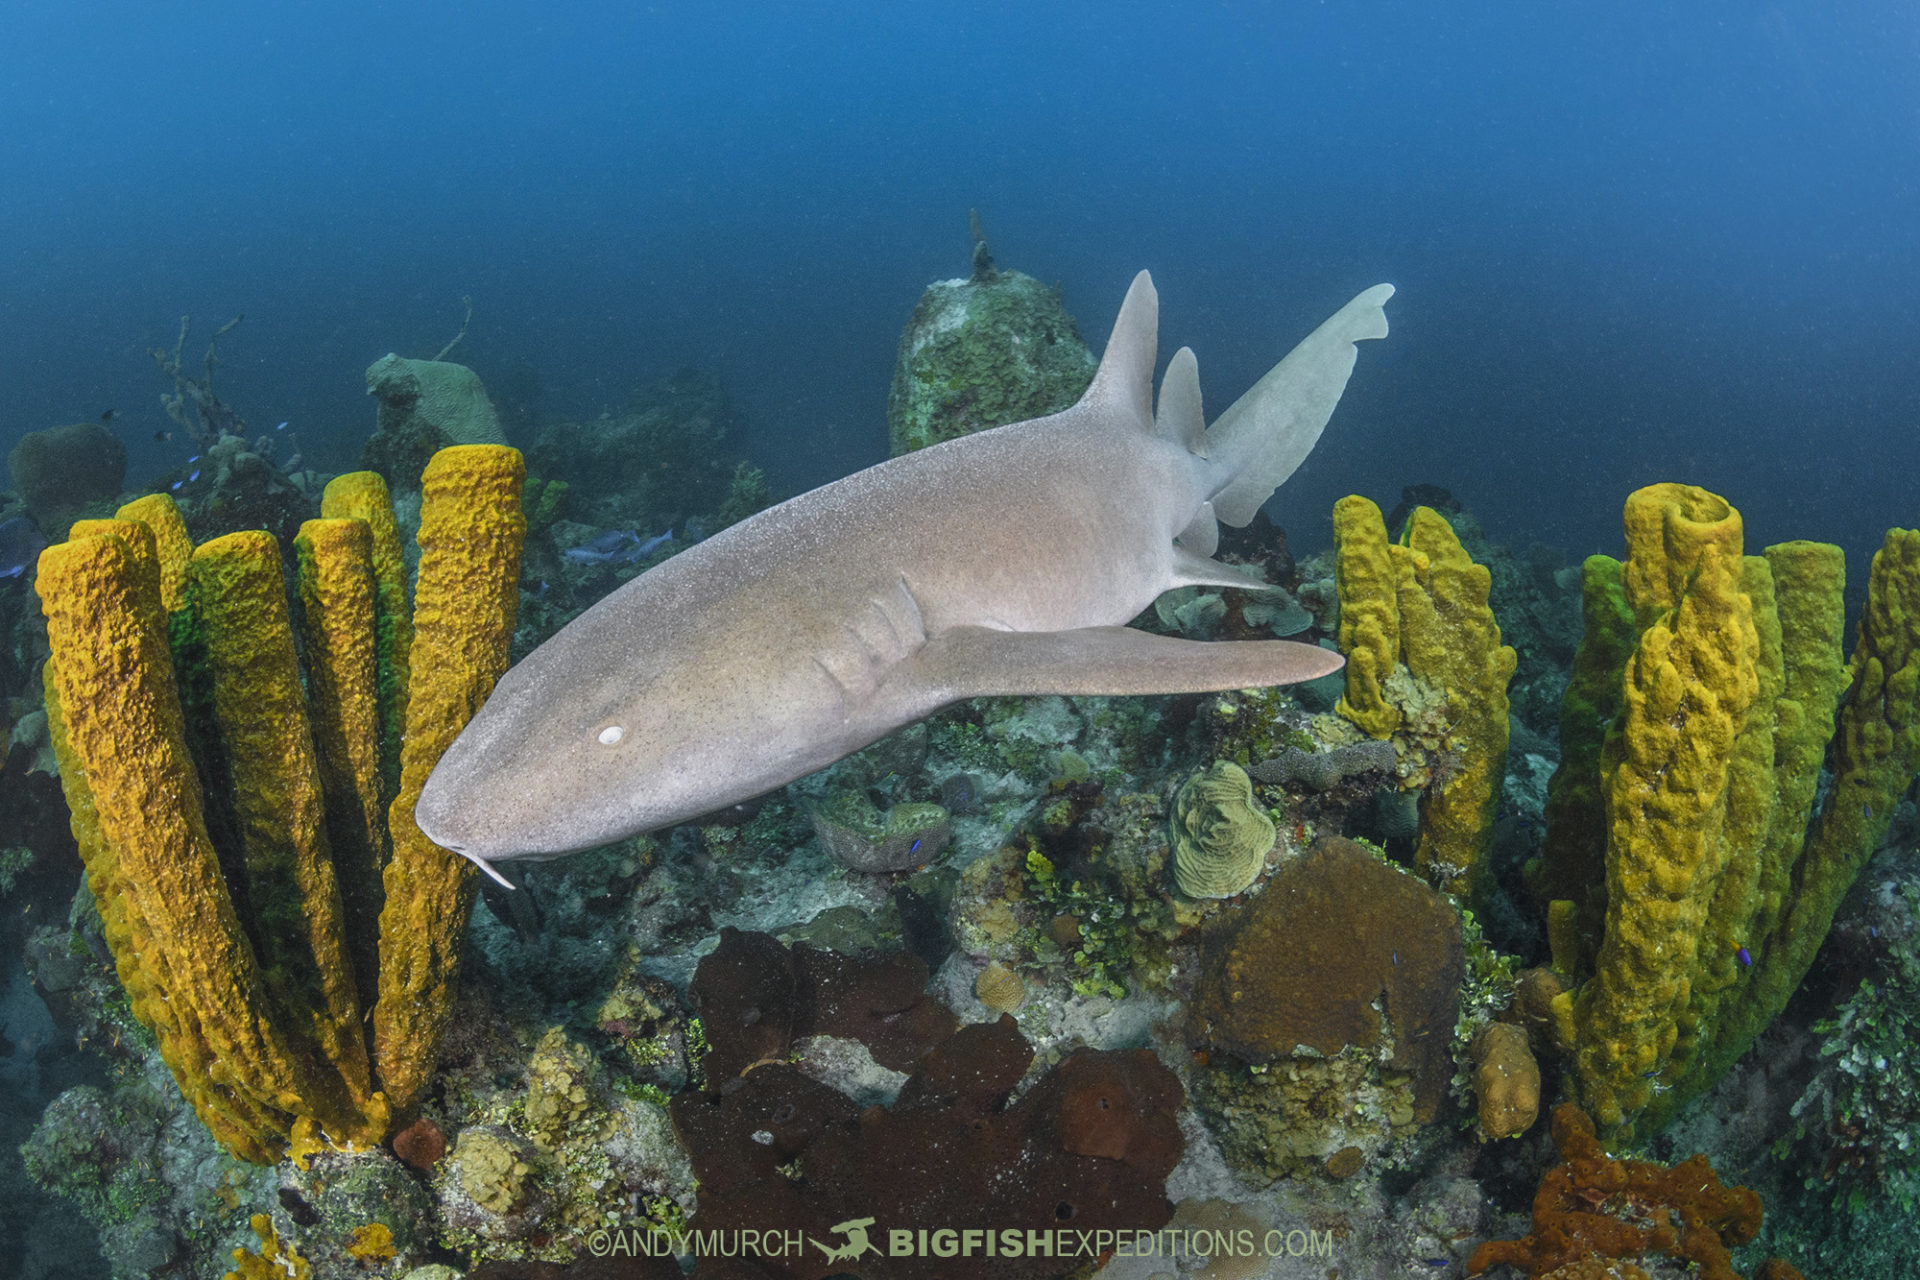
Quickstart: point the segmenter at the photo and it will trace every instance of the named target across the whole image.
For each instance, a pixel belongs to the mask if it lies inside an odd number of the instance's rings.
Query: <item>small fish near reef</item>
[[[0,522],[0,580],[26,577],[47,545],[46,541],[31,519],[23,516]]]
[[[1128,291],[1095,377],[1081,400],[1064,412],[970,435],[906,454],[799,496],[719,532],[617,588],[512,668],[439,762],[418,800],[414,818],[429,838],[499,878],[494,861],[562,855],[686,821],[783,786],[957,700],[992,695],[1133,695],[1212,691],[1308,681],[1338,671],[1343,659],[1319,646],[1280,640],[1200,643],[1125,627],[1164,591],[1184,586],[1245,586],[1245,577],[1213,559],[1220,523],[1243,527],[1313,448],[1345,389],[1361,340],[1385,337],[1388,284],[1354,297],[1207,427],[1193,352],[1176,352],[1154,397],[1159,306],[1150,276],[1141,271]]]
[[[600,564],[627,565],[641,562],[662,548],[674,544],[674,535],[670,529],[659,535],[644,539],[634,530],[608,530],[579,545],[561,552],[562,560],[577,564]]]

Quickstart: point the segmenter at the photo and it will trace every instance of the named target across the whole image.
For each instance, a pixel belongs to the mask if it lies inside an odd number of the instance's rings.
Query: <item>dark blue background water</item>
[[[1920,521],[1912,472],[1919,410],[1920,9],[1896,3],[1593,5],[1335,4],[675,4],[15,3],[6,5],[0,126],[0,448],[25,431],[118,408],[139,476],[185,453],[153,442],[161,383],[146,354],[193,312],[197,341],[237,311],[248,319],[224,344],[223,391],[257,427],[291,418],[311,456],[344,470],[372,424],[361,371],[385,351],[430,355],[458,326],[465,294],[477,311],[462,357],[498,386],[511,369],[537,368],[548,414],[597,415],[645,377],[691,360],[723,369],[778,486],[804,488],[880,458],[894,341],[926,281],[966,271],[966,209],[982,209],[1000,262],[1057,281],[1096,351],[1132,271],[1150,266],[1163,295],[1163,350],[1193,344],[1216,411],[1348,295],[1382,278],[1398,284],[1391,340],[1370,346],[1331,432],[1275,511],[1303,543],[1322,544],[1331,500],[1356,488],[1390,505],[1408,481],[1449,485],[1505,537],[1616,551],[1619,501],[1635,484],[1681,478],[1721,490],[1747,513],[1753,543],[1807,535],[1868,549],[1888,524]]]

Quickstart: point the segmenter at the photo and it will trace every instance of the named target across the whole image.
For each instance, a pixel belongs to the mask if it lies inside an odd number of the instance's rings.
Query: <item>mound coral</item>
[[[938,281],[928,286],[901,338],[887,406],[891,453],[896,456],[973,432],[1056,412],[1071,406],[1090,384],[1097,362],[1080,337],[1057,292],[1018,271],[988,269],[967,280]]]
[[[178,514],[164,498],[129,505],[118,520],[83,522],[42,557],[40,586],[53,656],[45,668],[46,703],[75,833],[120,979],[185,1095],[220,1143],[239,1158],[268,1163],[326,1140],[370,1144],[384,1138],[391,1112],[408,1109],[426,1084],[448,1016],[472,886],[472,867],[428,843],[411,821],[413,798],[435,760],[504,670],[517,593],[520,459],[511,449],[476,447],[441,452],[426,471],[410,692],[403,735],[377,732],[375,641],[347,644],[352,629],[380,637],[373,537],[328,520],[311,522],[302,541],[310,644],[342,641],[305,695],[275,545],[266,533],[234,534],[190,551]],[[372,754],[399,754],[399,792],[382,789]],[[371,1047],[362,1014],[373,992]],[[334,838],[354,855],[336,865]]]
[[[1445,898],[1427,885],[1349,841],[1329,837],[1276,870],[1259,896],[1222,916],[1202,943],[1201,971],[1189,1009],[1188,1038],[1206,1063],[1195,1091],[1230,1160],[1265,1179],[1326,1165],[1329,1158],[1352,1146],[1349,1174],[1368,1153],[1438,1118],[1454,1067],[1450,1047],[1466,967],[1461,922]]]

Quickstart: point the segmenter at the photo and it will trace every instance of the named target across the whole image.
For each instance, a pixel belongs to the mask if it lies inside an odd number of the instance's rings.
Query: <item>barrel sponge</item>
[[[1352,494],[1335,503],[1333,517],[1336,551],[1336,579],[1339,604],[1339,649],[1346,658],[1345,691],[1338,705],[1339,713],[1376,739],[1386,739],[1400,724],[1401,712],[1384,698],[1384,683],[1399,659],[1401,643],[1395,567],[1382,514],[1376,504],[1362,496]]]
[[[1189,1036],[1197,1045],[1225,1052],[1249,1064],[1265,1064],[1291,1055],[1302,1045],[1330,1058],[1351,1044],[1370,1049],[1383,1034],[1382,1011],[1392,1027],[1392,1067],[1411,1076],[1416,1120],[1429,1123],[1440,1113],[1453,1071],[1450,1046],[1465,968],[1462,928],[1456,910],[1417,876],[1401,871],[1348,840],[1329,837],[1276,871],[1261,894],[1223,917],[1203,943],[1200,976],[1190,1011]]]
[[[411,359],[389,354],[371,364],[366,372],[367,392],[379,398],[383,420],[390,412],[436,428],[455,445],[505,445],[505,436],[481,381],[472,369],[454,362]]]
[[[1174,878],[1181,892],[1192,898],[1228,898],[1244,891],[1258,878],[1277,839],[1274,825],[1257,804],[1248,774],[1231,761],[1219,761],[1192,777],[1176,791],[1171,808],[1170,829]]]
[[[126,470],[126,450],[112,431],[98,422],[82,422],[24,434],[7,455],[12,488],[19,493],[29,513],[49,538],[64,536],[74,518],[89,504],[111,500],[119,495]]]
[[[398,1110],[411,1106],[424,1089],[451,1011],[463,929],[475,893],[473,864],[432,844],[413,821],[414,807],[429,773],[507,668],[517,609],[521,546],[526,526],[520,497],[526,469],[517,449],[475,444],[445,449],[436,454],[424,473],[410,684],[401,757],[400,789],[388,812],[393,855],[384,873],[385,900],[380,923],[380,997],[374,1011],[375,1070]]]
[[[1724,837],[1729,779],[1738,739],[1758,690],[1758,642],[1749,595],[1742,591],[1742,523],[1725,500],[1692,486],[1656,485],[1638,491],[1628,499],[1626,522],[1630,553],[1624,577],[1628,602],[1640,617],[1651,619],[1626,666],[1620,731],[1609,739],[1602,761],[1609,848],[1605,937],[1595,961],[1595,975],[1574,994],[1571,1015],[1578,1031],[1576,1066],[1582,1095],[1603,1127],[1617,1129],[1653,1097],[1652,1072],[1663,1066],[1675,1046],[1715,885],[1729,857]],[[1669,565],[1674,556],[1692,556],[1691,564]]]

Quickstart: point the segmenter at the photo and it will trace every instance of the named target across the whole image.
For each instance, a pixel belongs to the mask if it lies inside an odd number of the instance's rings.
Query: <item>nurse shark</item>
[[[1213,559],[1220,523],[1242,527],[1315,446],[1357,359],[1356,342],[1387,335],[1385,283],[1362,292],[1318,328],[1207,428],[1194,355],[1183,347],[1170,361],[1154,403],[1159,301],[1147,272],[1133,280],[1092,383],[1078,403],[1059,413],[988,430],[892,459],[784,502],[694,545],[609,594],[512,668],[431,772],[414,812],[425,835],[500,879],[493,862],[574,852],[693,819],[785,785],[957,700],[990,695],[1133,695],[1212,691],[1307,681],[1338,671],[1343,659],[1321,647],[1285,641],[1194,642],[1124,627],[1165,590],[1191,585],[1244,587],[1247,579]]]

